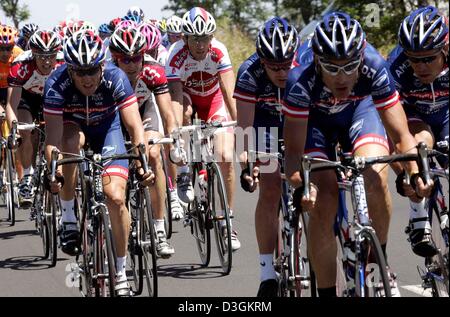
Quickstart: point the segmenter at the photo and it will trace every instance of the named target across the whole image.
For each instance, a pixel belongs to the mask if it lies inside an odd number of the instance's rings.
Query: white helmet
[[[145,17],[145,15],[143,11],[140,7],[136,6],[131,6],[127,12],[127,16],[136,16],[140,18],[143,21]]]
[[[179,34],[183,32],[182,31],[183,20],[177,16],[173,15],[175,16],[170,17],[166,22],[167,33],[175,34]]]
[[[211,14],[204,9],[200,7],[194,7],[189,11],[184,14],[183,19],[183,25],[182,30],[184,34],[189,35],[201,36],[206,35],[210,35],[214,33],[216,29],[216,25],[215,20]]]

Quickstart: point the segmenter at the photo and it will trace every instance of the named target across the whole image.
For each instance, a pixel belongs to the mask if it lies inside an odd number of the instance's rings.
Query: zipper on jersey
[[[281,88],[277,87],[278,100],[277,101],[280,106],[282,106],[281,101],[281,96],[280,89]],[[282,121],[282,113],[281,109],[277,112],[279,112],[279,119],[281,123]]]
[[[435,97],[434,86],[433,82],[430,84],[433,98],[433,109],[435,106],[435,102],[436,98]]]
[[[86,96],[86,125],[89,126],[89,98],[90,97]]]

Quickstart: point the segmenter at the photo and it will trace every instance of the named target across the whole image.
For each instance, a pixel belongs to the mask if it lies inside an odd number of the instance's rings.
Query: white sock
[[[189,166],[185,165],[185,166],[178,167],[177,172],[178,170],[178,175],[182,174],[183,173],[189,173]]]
[[[117,257],[116,262],[116,269],[117,275],[121,275],[126,276],[126,261],[127,257],[126,256],[124,257]]]
[[[428,216],[428,212],[425,207],[426,207],[426,200],[425,198],[420,201],[422,202],[416,203],[410,201],[410,208],[411,206],[410,213],[410,219],[425,218],[429,217]]]
[[[164,234],[166,234],[165,229],[164,223],[164,219],[156,219],[154,222],[155,229],[157,233],[160,232],[164,232]]]
[[[77,221],[74,211],[74,200],[69,201],[65,201],[61,199],[62,217],[62,222],[65,223],[69,222],[72,223],[76,223]]]
[[[271,279],[276,279],[277,277],[273,264],[273,254],[260,254],[260,278],[261,282]]]
[[[220,210],[216,212],[216,216],[222,216],[224,215],[224,211],[222,210]],[[220,220],[220,225],[223,226],[221,227],[226,226],[226,220]],[[230,218],[233,214],[233,210],[230,209]],[[230,219],[230,227],[232,228],[232,219]]]
[[[29,175],[33,175],[34,173],[34,169],[32,165],[28,168],[24,168],[23,170],[23,174],[24,176]]]

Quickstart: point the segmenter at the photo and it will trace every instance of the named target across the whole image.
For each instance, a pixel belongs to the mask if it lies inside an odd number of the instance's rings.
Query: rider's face
[[[34,55],[37,67],[40,73],[44,75],[49,75],[55,67],[57,60],[57,55],[55,54],[51,55],[47,55],[33,54]]]
[[[211,35],[209,36],[186,36],[186,41],[190,52],[194,59],[198,61],[201,61],[205,59],[209,51],[209,50],[213,36]]]
[[[4,63],[8,63],[8,62],[11,57],[14,46],[10,45],[11,46],[0,46],[0,62]]]
[[[141,55],[137,55],[139,56],[118,58],[117,61],[118,66],[125,72],[130,82],[134,82],[137,78],[141,72],[143,67],[143,56]]]
[[[446,48],[437,50],[431,50],[420,52],[409,52],[405,51],[406,56],[408,57],[410,64],[415,74],[423,84],[431,84],[442,71],[445,61],[445,57],[444,53],[446,49],[448,53],[448,45]]]
[[[103,70],[103,66],[98,66],[98,67],[85,70],[83,69],[69,69],[72,79],[77,89],[85,96],[91,96],[95,93],[99,86],[101,81]]]
[[[359,75],[359,69],[355,69],[352,73],[348,74],[341,70],[336,74],[332,74],[323,69],[323,67],[319,64],[322,62],[318,61],[323,81],[326,87],[331,90],[334,97],[339,100],[342,99],[346,99],[351,93],[358,79]],[[353,61],[351,60],[327,60],[326,63],[332,64],[338,66],[342,66],[347,65]]]
[[[263,60],[261,61],[263,65],[267,75],[272,83],[276,86],[283,89],[285,88],[288,76],[288,74],[291,68],[292,64],[292,60],[282,63],[271,63]]]
[[[182,34],[174,34],[168,33],[168,38],[170,43],[172,44],[182,39]]]

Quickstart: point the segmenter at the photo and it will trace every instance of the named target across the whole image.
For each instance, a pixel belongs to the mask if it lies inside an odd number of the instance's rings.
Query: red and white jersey
[[[219,74],[227,72],[232,70],[231,61],[226,47],[220,42],[213,38],[206,58],[201,61],[196,61],[191,55],[187,46],[183,41],[179,41],[170,47],[168,62],[166,64],[166,75],[169,82],[178,81],[183,82],[185,91],[191,95],[203,97],[211,96],[220,88],[219,83]]]
[[[163,45],[160,45],[158,48],[158,55],[156,59],[154,59],[151,55],[147,54],[144,54],[144,59],[145,63],[149,63],[156,62],[163,66],[165,66],[167,61],[169,52],[168,51]]]
[[[143,69],[136,84],[135,89],[135,93],[138,100],[139,106],[141,106],[154,94],[155,96],[167,93],[169,93],[168,82],[163,67],[158,64],[155,63],[151,64],[146,64]]]
[[[26,51],[15,59],[10,69],[10,72],[8,78],[8,83],[9,87],[20,87],[29,92],[35,94],[42,96],[43,94],[45,83],[51,74],[45,75],[41,74],[38,69],[35,61],[32,56],[31,51]],[[57,62],[55,69],[62,65],[60,62]]]

